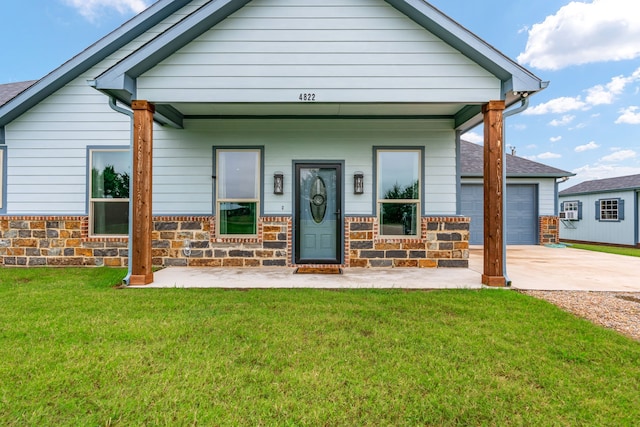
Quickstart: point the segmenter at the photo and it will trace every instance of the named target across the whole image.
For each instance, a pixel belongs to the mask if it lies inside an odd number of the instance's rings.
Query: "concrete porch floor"
[[[153,283],[139,288],[326,288],[334,289],[353,288],[449,289],[482,289],[481,276],[483,265],[483,250],[481,246],[470,248],[469,268],[445,268],[433,269],[391,268],[377,269],[347,268],[342,275],[310,274],[293,274],[294,268],[217,268],[171,267],[155,272]],[[512,246],[507,249],[507,275],[514,289],[606,291],[640,292],[640,258],[600,253],[568,248],[553,248],[542,246]]]

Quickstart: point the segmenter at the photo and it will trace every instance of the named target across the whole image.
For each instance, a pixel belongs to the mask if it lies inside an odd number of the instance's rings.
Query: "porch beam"
[[[133,216],[131,220],[132,228],[130,234],[132,241],[130,246],[132,251],[128,261],[132,263],[130,285],[145,285],[153,282],[152,259],[152,233],[153,229],[152,212],[152,160],[153,138],[153,118],[155,110],[155,106],[147,101],[132,101],[132,108],[134,116],[132,149],[133,153],[131,199]]]
[[[484,119],[484,177],[483,181],[484,189],[484,268],[482,278],[482,283],[487,286],[504,287],[507,283],[504,275],[503,254],[504,250],[503,241],[504,237],[503,222],[503,167],[503,121],[504,101],[491,101],[482,108]]]

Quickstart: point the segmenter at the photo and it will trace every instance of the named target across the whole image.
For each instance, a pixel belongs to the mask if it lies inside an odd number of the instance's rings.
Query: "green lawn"
[[[575,249],[580,249],[601,252],[615,254],[640,257],[640,248],[618,247],[601,245],[581,244],[576,243],[572,243],[568,246]]]
[[[543,301],[508,290],[406,292],[398,290],[363,290],[343,291],[309,290],[114,289],[124,274],[123,270],[87,269],[0,269],[0,425],[97,425],[439,425],[636,425],[640,417],[640,343],[576,318]]]

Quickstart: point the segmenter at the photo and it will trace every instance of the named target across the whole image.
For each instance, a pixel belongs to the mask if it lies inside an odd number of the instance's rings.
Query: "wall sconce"
[[[274,194],[278,195],[282,195],[284,191],[284,180],[283,173],[278,171],[274,173],[274,191],[273,189]]]
[[[182,251],[184,256],[188,258],[191,254],[191,241],[188,239],[187,239],[183,241],[183,247]]]
[[[364,176],[363,172],[358,171],[354,173],[354,194],[363,194],[364,192]]]

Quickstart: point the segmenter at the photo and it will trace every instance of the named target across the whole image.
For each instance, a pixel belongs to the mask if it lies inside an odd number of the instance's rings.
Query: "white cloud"
[[[571,97],[559,97],[537,105],[526,110],[523,114],[528,115],[540,115],[553,113],[558,114],[562,114],[571,111],[581,110],[585,111],[597,105],[608,105],[613,103],[618,95],[622,94],[628,85],[640,80],[640,67],[628,76],[616,76],[611,79],[609,83],[602,85],[596,85],[585,90],[586,94],[584,101],[581,96]]]
[[[476,143],[483,143],[484,141],[484,136],[476,133],[474,132],[467,132],[463,134],[462,133],[461,139],[462,139],[469,142]]]
[[[629,159],[636,157],[636,152],[632,150],[620,150],[608,155],[601,158],[598,160],[601,162],[613,163]]]
[[[543,22],[533,25],[528,33],[529,36],[525,51],[518,56],[518,61],[523,64],[528,64],[539,69],[556,70],[569,66],[596,62],[615,61],[630,59],[640,56],[640,45],[637,41],[640,37],[640,17],[637,0],[594,0],[590,3],[573,1],[559,9],[555,15],[547,16]]]
[[[564,97],[556,98],[528,109],[522,114],[529,115],[540,115],[552,113],[561,114],[570,111],[579,110],[588,108],[588,105],[579,97]]]
[[[549,151],[545,152],[547,153],[537,154],[539,155],[535,156],[526,157],[531,160],[538,159],[544,160],[553,159],[558,159],[562,157],[563,156],[557,153],[553,153]]]
[[[621,116],[614,122],[617,124],[640,124],[640,111],[640,107],[636,106],[631,106],[627,108],[620,111],[622,112]]]
[[[562,138],[562,136],[557,136],[555,137],[551,137],[550,140],[552,142],[557,142],[561,140]]]
[[[600,146],[593,141],[592,141],[587,144],[575,147],[574,151],[577,152],[582,152],[599,148]]]
[[[563,126],[567,125],[572,122],[575,118],[575,116],[573,115],[564,115],[560,120],[556,119],[552,120],[549,124],[552,126]]]
[[[139,13],[146,9],[149,6],[150,0],[63,0],[64,3],[76,9],[79,13],[90,21],[94,21],[105,11],[111,9],[116,11],[120,14]]]

